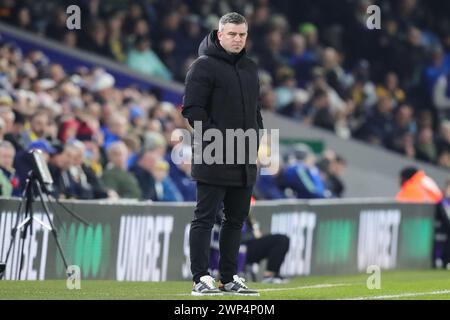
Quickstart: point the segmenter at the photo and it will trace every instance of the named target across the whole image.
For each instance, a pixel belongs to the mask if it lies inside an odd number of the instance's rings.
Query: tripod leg
[[[26,197],[25,214],[25,218],[23,228],[21,232],[21,238],[22,240],[20,246],[20,261],[18,270],[19,270],[18,276],[17,280],[21,280],[24,258],[24,252],[26,240],[26,234],[29,228],[30,232],[30,236],[32,234],[33,212],[33,204],[34,198],[33,187],[33,183],[34,179],[30,178],[27,187],[25,191]],[[17,275],[17,268],[16,273]]]
[[[0,281],[6,274],[6,267],[11,253],[14,246],[14,244],[16,237],[18,229],[19,223],[21,220],[22,211],[26,206],[25,201],[26,203],[26,191],[28,187],[29,183],[29,181],[27,181],[26,185],[21,202],[19,204],[16,215],[16,220],[13,228],[11,231],[11,237],[9,246],[6,255],[5,259],[2,263],[2,267],[5,269],[0,273]],[[26,212],[25,214],[25,219],[26,217]]]
[[[49,223],[51,227],[51,231],[55,240],[58,250],[62,258],[64,264],[67,272],[68,266],[67,261],[59,241],[58,238],[56,230],[52,221],[50,217],[48,206],[44,200],[42,193],[42,190],[39,184],[40,183],[36,183],[36,186],[38,190],[38,194],[39,196],[46,215],[48,219]]]

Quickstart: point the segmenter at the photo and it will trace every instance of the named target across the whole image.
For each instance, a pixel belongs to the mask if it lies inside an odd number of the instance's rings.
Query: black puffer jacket
[[[259,86],[256,64],[247,57],[244,48],[239,55],[230,55],[220,46],[217,36],[217,31],[212,31],[201,43],[199,49],[199,57],[191,66],[186,76],[184,101],[183,102],[183,115],[188,119],[190,124],[194,127],[194,121],[202,121],[203,133],[206,129],[215,128],[222,132],[225,146],[225,135],[226,129],[253,129],[257,132],[264,127],[260,111]],[[245,164],[225,164],[226,156],[224,151],[223,158],[223,164],[195,164],[193,158],[192,177],[198,181],[211,184],[231,186],[251,186],[255,183],[257,170],[255,162],[249,159],[249,154],[255,155],[256,149],[251,154],[247,142],[244,150],[246,157]],[[209,142],[202,142],[202,150],[203,150]],[[257,136],[257,146],[259,146],[259,133]]]

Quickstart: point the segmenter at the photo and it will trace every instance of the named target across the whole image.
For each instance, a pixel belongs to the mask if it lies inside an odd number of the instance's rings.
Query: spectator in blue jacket
[[[192,178],[190,173],[191,171],[191,159],[192,151],[191,147],[186,145],[179,150],[180,154],[176,151],[174,160],[171,153],[166,154],[166,161],[170,164],[169,176],[182,195],[184,201],[196,201],[196,182]]]
[[[162,160],[158,160],[155,165],[152,169],[152,174],[155,180],[156,201],[177,202],[183,201],[183,197],[182,195],[168,175],[169,165],[166,161]]]
[[[309,148],[302,146],[297,146],[295,150],[289,155],[291,164],[287,166],[283,173],[283,182],[286,187],[291,189],[297,198],[302,199],[306,199],[323,198],[327,197],[327,194],[324,183],[319,170],[315,163],[315,157]]]

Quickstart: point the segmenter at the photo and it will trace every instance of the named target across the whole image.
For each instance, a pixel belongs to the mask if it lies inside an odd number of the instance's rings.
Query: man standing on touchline
[[[256,64],[246,56],[245,46],[248,33],[248,23],[242,15],[233,12],[222,16],[219,22],[219,29],[211,32],[201,43],[199,49],[199,57],[193,62],[186,76],[183,106],[183,114],[195,131],[200,123],[203,133],[210,128],[219,130],[223,138],[223,161],[210,164],[204,162],[196,163],[196,146],[193,151],[192,176],[197,183],[197,203],[190,231],[190,249],[191,269],[194,283],[192,295],[219,295],[224,293],[242,295],[260,295],[257,291],[249,289],[245,284],[243,279],[237,276],[237,262],[242,226],[249,212],[251,196],[257,173],[255,154],[259,145],[259,130],[264,128],[260,112],[259,85]],[[213,277],[208,274],[211,233],[215,220],[216,212],[223,209],[224,213],[219,241],[220,249],[220,260],[219,264],[220,280],[218,288]],[[226,129],[254,132],[254,141],[246,141],[244,146],[234,143],[234,150],[227,150]],[[194,133],[194,144],[201,144],[201,152],[212,142],[196,141]],[[234,151],[234,163],[226,162],[226,155]],[[245,163],[236,161],[238,153],[245,155]]]

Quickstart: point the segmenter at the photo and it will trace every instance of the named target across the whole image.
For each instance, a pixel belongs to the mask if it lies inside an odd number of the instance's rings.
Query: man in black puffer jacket
[[[246,56],[245,46],[248,28],[245,18],[237,13],[229,13],[220,18],[219,29],[213,31],[200,43],[199,56],[190,68],[186,77],[183,114],[194,129],[194,147],[192,169],[192,178],[197,181],[197,204],[190,231],[191,268],[194,282],[193,295],[219,294],[223,291],[243,295],[259,295],[256,291],[248,289],[241,278],[237,277],[237,257],[240,244],[241,229],[249,211],[251,195],[257,172],[256,157],[260,137],[259,130],[263,128],[259,99],[259,85],[256,64]],[[221,210],[223,204],[224,216],[220,236],[220,290],[214,285],[214,279],[208,274],[210,238],[217,210]],[[208,139],[204,134],[207,129],[216,129],[212,135],[221,134],[222,139]],[[241,143],[227,139],[230,128],[237,137],[240,132]],[[213,149],[209,158],[214,158],[213,162],[206,159],[207,151]]]

